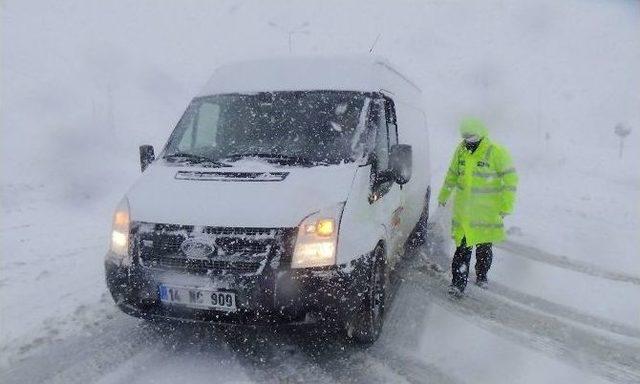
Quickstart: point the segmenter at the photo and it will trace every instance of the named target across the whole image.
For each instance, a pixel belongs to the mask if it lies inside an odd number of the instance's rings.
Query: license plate
[[[210,290],[187,287],[171,286],[160,284],[159,287],[160,298],[163,303],[175,305],[182,305],[193,308],[204,309],[214,309],[226,311],[236,311],[236,302],[234,293],[214,290]]]

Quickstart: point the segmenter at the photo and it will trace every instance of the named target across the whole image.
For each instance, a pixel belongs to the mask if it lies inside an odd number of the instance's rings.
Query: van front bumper
[[[182,321],[208,322],[226,324],[266,325],[312,323],[316,322],[344,324],[360,306],[367,290],[371,260],[371,253],[360,257],[348,265],[340,265],[323,268],[289,269],[280,269],[257,275],[195,276],[185,273],[159,271],[136,265],[127,267],[118,265],[112,262],[111,255],[107,255],[105,266],[107,286],[119,308],[129,315],[142,318],[178,319]],[[237,310],[231,313],[222,311],[194,309],[181,306],[167,305],[159,300],[159,284],[164,283],[176,284],[177,281],[186,282],[190,286],[218,286],[235,294]]]

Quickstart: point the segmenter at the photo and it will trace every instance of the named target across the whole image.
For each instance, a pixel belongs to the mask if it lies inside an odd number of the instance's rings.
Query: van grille
[[[256,273],[261,266],[259,262],[242,262],[238,261],[234,262],[194,259],[187,259],[179,257],[150,257],[143,259],[144,265],[151,268],[176,270],[199,274],[220,272],[221,273],[226,272],[230,273],[249,274]]]
[[[284,180],[288,176],[289,172],[227,172],[205,171],[178,171],[175,177],[178,180],[218,181],[227,181],[250,182],[279,182]]]
[[[178,271],[197,274],[260,274],[267,265],[273,267],[290,261],[295,239],[295,228],[253,228],[231,227],[189,226],[166,224],[136,223],[132,236],[136,254],[141,266],[148,268]],[[197,243],[208,244],[207,254],[195,256],[185,252],[183,244],[188,239]]]

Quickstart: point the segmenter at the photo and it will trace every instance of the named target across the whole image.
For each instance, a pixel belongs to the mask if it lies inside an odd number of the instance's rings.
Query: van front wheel
[[[369,345],[377,340],[381,332],[384,317],[386,294],[386,276],[384,256],[384,248],[378,246],[375,250],[373,255],[371,268],[369,274],[369,282],[365,296],[360,308],[354,315],[353,319],[347,327],[347,336],[364,345]]]

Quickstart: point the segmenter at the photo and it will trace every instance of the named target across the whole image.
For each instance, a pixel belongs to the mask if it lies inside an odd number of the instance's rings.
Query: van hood
[[[321,209],[346,201],[358,166],[352,163],[331,166],[301,167],[281,167],[257,161],[245,161],[237,166],[220,168],[181,166],[165,163],[160,160],[153,163],[127,193],[132,221],[188,225],[235,227],[295,227],[308,215]]]

